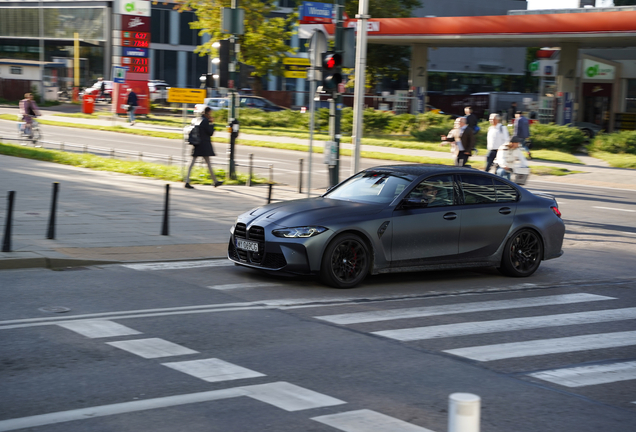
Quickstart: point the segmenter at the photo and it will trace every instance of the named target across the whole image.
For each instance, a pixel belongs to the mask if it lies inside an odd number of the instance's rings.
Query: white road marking
[[[286,382],[273,383],[243,387],[246,391],[246,395],[253,398],[272,405],[287,411],[296,411],[345,404],[346,402],[326,395],[303,388]]]
[[[144,271],[169,270],[184,269],[210,267],[234,266],[234,263],[228,260],[219,259],[214,260],[185,261],[169,262],[152,263],[134,264],[125,264],[121,266],[135,270]]]
[[[267,287],[280,286],[280,284],[270,283],[240,283],[238,284],[232,284],[218,285],[208,286],[208,288],[216,290],[232,290],[237,289],[256,288]]]
[[[216,358],[208,359],[178,362],[162,363],[163,365],[176,370],[201,379],[208,382],[217,382],[265,376],[267,375],[255,371],[232,364]]]
[[[573,294],[526,298],[518,299],[454,304],[424,307],[374,311],[322,316],[318,316],[314,318],[342,325],[391,320],[423,317],[496,310],[554,305],[570,304],[590,301],[611,300],[616,298],[590,294],[583,293],[579,294]]]
[[[470,347],[447,350],[443,352],[479,361],[489,361],[552,354],[611,348],[636,345],[636,331],[597,334],[519,342]]]
[[[337,405],[347,403],[337,399],[297,386],[284,382],[275,382],[273,383],[188,394],[172,396],[92,407],[0,421],[0,432],[17,430],[86,419],[183,405],[245,396],[250,397],[289,411]]]
[[[581,387],[585,386],[603,384],[636,379],[636,361],[600,365],[596,365],[558,369],[528,374],[529,376],[560,385],[568,387]]]
[[[144,358],[156,358],[181,355],[196,354],[198,352],[171,342],[158,338],[150,338],[144,339],[111,342],[107,342],[107,344],[113,346],[140,356]]]
[[[327,415],[310,418],[313,420],[335,428],[345,432],[433,432],[430,430],[371,410],[363,409],[361,410],[351,411],[331,415]]]
[[[142,334],[141,332],[114,322],[106,320],[85,320],[81,321],[58,323],[59,326],[73,331],[90,338],[95,338],[112,337],[129,335]]]
[[[573,325],[636,319],[636,308],[630,308],[583,312],[564,314],[505,319],[500,320],[471,322],[443,325],[390,330],[373,332],[373,334],[402,341],[410,341],[469,335],[511,331]]]
[[[617,208],[606,207],[598,206],[593,206],[593,208],[608,210],[617,211],[632,212],[636,212],[636,210],[623,209]]]

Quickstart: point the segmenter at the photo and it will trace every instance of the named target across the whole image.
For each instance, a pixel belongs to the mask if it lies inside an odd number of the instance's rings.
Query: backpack
[[[195,123],[197,124],[192,124],[184,128],[184,137],[188,143],[194,146],[199,145],[201,141],[200,136],[199,127],[199,123]]]
[[[475,126],[474,129],[474,134],[476,134],[481,130],[479,126]]]

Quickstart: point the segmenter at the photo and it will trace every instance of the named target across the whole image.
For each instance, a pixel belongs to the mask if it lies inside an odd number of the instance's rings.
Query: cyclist
[[[24,99],[20,101],[19,105],[20,111],[24,125],[21,131],[24,134],[30,137],[32,136],[32,132],[33,118],[41,114],[35,101],[32,93],[26,93]]]

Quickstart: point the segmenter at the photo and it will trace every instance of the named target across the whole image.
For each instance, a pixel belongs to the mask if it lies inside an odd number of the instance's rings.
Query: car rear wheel
[[[321,268],[321,278],[325,284],[338,288],[352,288],[361,282],[366,276],[369,270],[370,264],[370,253],[364,241],[358,236],[354,234],[342,234],[334,239],[328,246],[323,256]]]
[[[526,229],[518,232],[508,240],[503,254],[501,266],[499,269],[505,275],[516,277],[526,277],[532,275],[539,267],[543,253],[543,245],[540,237],[536,232]]]

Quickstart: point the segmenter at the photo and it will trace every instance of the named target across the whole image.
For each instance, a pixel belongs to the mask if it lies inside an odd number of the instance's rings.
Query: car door
[[[478,259],[487,257],[495,253],[499,246],[505,239],[514,219],[517,205],[518,193],[515,188],[504,182],[487,175],[473,174],[463,174],[458,176],[461,196],[463,203],[461,207],[462,215],[462,221],[458,251],[460,259]]]
[[[391,258],[393,267],[412,266],[421,265],[437,261],[455,261],[458,251],[458,245],[461,222],[461,213],[456,205],[457,195],[452,175],[437,175],[426,179],[419,183],[404,199],[420,201],[428,203],[425,207],[415,208],[403,208],[398,205],[393,213],[392,222],[392,229]],[[437,189],[435,196],[431,198],[431,189]]]

